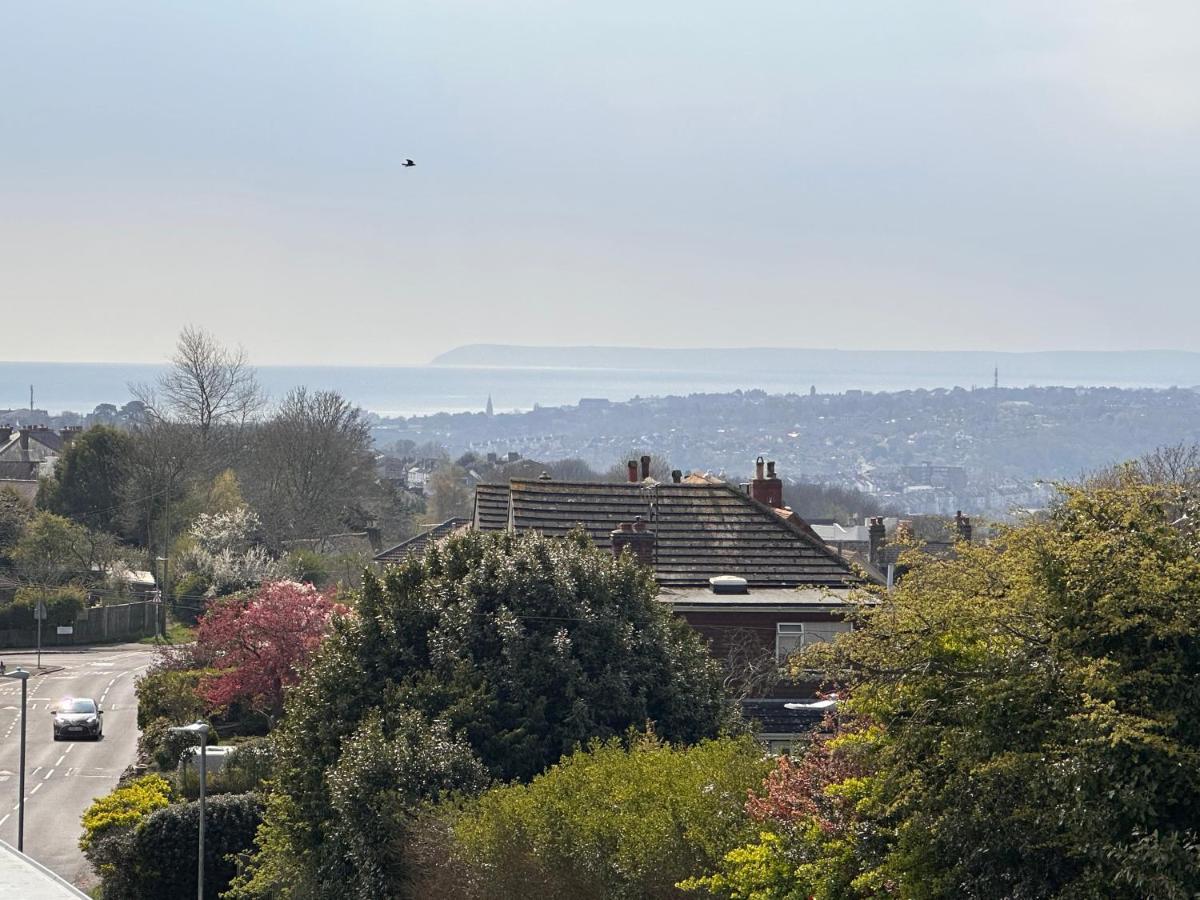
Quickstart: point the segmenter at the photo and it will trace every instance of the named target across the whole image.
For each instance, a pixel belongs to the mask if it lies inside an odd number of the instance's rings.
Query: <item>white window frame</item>
[[[785,622],[777,622],[775,652],[777,662],[784,663],[791,654],[811,644],[831,640],[826,636],[822,636],[811,641],[805,639],[810,632],[806,629],[811,627],[813,631],[827,633],[831,631],[835,633],[853,631],[853,623],[842,620],[835,621]],[[781,640],[785,635],[789,637],[798,637],[797,641],[787,653],[782,653]]]

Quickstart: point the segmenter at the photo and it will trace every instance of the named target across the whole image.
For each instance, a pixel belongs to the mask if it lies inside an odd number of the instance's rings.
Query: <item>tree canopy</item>
[[[1200,884],[1200,633],[1200,572],[1195,507],[1184,497],[1131,477],[1099,486],[1065,489],[1062,501],[1045,520],[1012,527],[986,546],[960,545],[955,560],[915,559],[897,590],[864,607],[856,631],[808,651],[807,663],[831,673],[850,691],[849,710],[880,724],[868,734],[865,773],[834,788],[854,792],[856,821],[844,841],[792,846],[783,871],[809,895],[838,867],[850,867],[847,892],[818,896],[991,897],[1186,897]]]
[[[538,536],[473,532],[455,536],[365,582],[355,615],[338,620],[299,684],[288,695],[285,717],[276,732],[276,781],[255,863],[259,884],[289,870],[317,896],[341,896],[360,874],[352,865],[351,840],[331,785],[331,773],[345,771],[347,741],[368,723],[377,721],[381,742],[412,731],[415,713],[446,747],[463,745],[492,778],[528,780],[580,745],[651,724],[664,739],[688,744],[718,734],[732,715],[722,693],[720,672],[696,635],[657,603],[651,574],[627,557],[619,560],[594,548],[581,533],[566,542]],[[404,830],[405,817],[396,809],[392,835]]]
[[[113,531],[122,507],[122,492],[129,473],[132,451],[132,440],[129,434],[107,426],[95,426],[82,433],[64,449],[55,465],[55,477],[44,485],[44,492],[38,503],[54,512],[82,522],[93,528]]]

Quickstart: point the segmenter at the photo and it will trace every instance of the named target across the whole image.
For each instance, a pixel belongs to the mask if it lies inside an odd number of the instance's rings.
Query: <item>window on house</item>
[[[840,621],[825,621],[827,622],[777,623],[776,654],[777,660],[782,662],[795,652],[805,646],[816,643],[833,640],[837,633],[852,631],[852,623]]]

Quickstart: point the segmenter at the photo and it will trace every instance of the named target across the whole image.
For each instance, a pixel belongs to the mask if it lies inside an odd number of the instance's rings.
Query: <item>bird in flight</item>
[[[403,167],[412,167],[416,165],[416,164],[412,159],[406,158],[402,164]]]

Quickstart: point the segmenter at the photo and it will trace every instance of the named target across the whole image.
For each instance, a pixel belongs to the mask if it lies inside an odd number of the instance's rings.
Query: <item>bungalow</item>
[[[561,537],[581,526],[597,546],[618,554],[627,550],[653,569],[660,588],[658,599],[709,639],[713,653],[725,662],[748,715],[761,722],[760,736],[778,749],[812,729],[812,711],[793,708],[813,701],[813,686],[781,680],[779,667],[789,654],[805,644],[827,640],[850,627],[844,620],[852,590],[863,583],[861,571],[822,542],[805,522],[782,503],[782,484],[771,463],[756,460],[756,478],[739,488],[712,478],[684,478],[678,469],[667,484],[649,478],[649,457],[630,462],[625,483],[559,482],[544,475],[534,480],[515,479],[504,485],[482,484],[476,488],[472,527],[482,530],[534,531]]]

